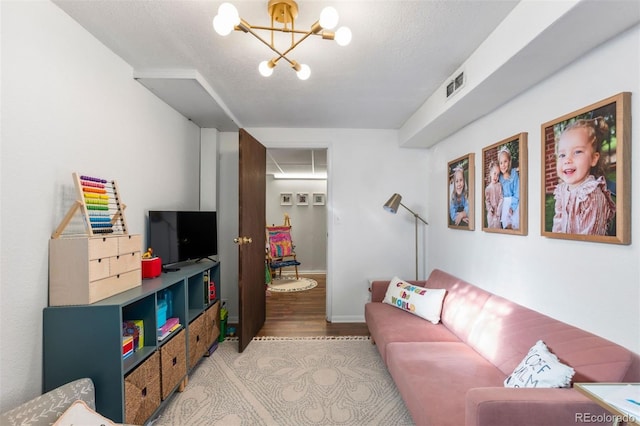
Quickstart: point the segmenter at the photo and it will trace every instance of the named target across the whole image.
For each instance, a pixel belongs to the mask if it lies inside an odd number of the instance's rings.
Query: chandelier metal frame
[[[310,75],[310,69],[306,64],[301,64],[287,56],[292,51],[305,40],[311,36],[318,36],[326,40],[335,40],[341,46],[347,45],[351,40],[351,31],[346,27],[342,27],[335,32],[331,31],[336,25],[338,21],[337,11],[332,7],[324,8],[318,20],[307,30],[300,30],[295,28],[295,21],[298,15],[298,4],[293,0],[269,0],[268,5],[268,12],[271,19],[271,26],[264,26],[252,25],[238,15],[237,9],[229,3],[221,4],[213,21],[214,28],[219,35],[227,36],[232,30],[241,31],[252,35],[278,55],[267,61],[263,61],[259,66],[260,73],[266,77],[270,76],[278,62],[284,58],[296,72],[299,78],[305,81]],[[291,33],[290,45],[284,50],[278,49],[275,44],[275,32]],[[260,36],[255,30],[266,31],[270,32],[270,42]],[[296,41],[296,35],[302,35]],[[276,27],[276,23],[281,25]]]

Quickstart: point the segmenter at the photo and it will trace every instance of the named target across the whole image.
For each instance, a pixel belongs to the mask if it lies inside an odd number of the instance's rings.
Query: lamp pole
[[[418,279],[418,224],[418,220],[422,221],[426,226],[428,223],[416,213],[402,203],[400,201],[400,205],[406,209],[412,214],[414,215],[415,225],[415,276],[416,282]]]

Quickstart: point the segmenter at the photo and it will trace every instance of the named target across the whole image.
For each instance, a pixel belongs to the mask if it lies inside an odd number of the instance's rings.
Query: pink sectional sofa
[[[389,281],[373,281],[371,289],[372,301],[365,305],[365,317],[371,336],[417,426],[427,426],[576,425],[580,418],[601,419],[601,424],[611,424],[611,415],[574,389],[566,388],[506,388],[503,383],[538,340],[542,340],[561,362],[575,369],[574,382],[640,382],[640,356],[612,342],[519,305],[474,286],[445,272],[435,269],[426,281],[409,281],[418,286],[448,290],[443,302],[440,323],[435,324],[383,302]]]

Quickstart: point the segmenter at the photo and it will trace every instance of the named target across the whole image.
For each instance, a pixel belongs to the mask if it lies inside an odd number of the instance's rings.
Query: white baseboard
[[[334,316],[329,321],[333,323],[364,323],[365,319],[364,316]],[[238,316],[229,316],[227,322],[229,324],[238,324],[239,320]]]
[[[332,323],[363,323],[366,321],[365,320],[364,316],[333,316],[328,320]]]

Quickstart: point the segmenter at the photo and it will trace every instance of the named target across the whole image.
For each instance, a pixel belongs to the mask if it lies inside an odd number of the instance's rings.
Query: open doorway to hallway
[[[326,320],[326,307],[327,239],[327,149],[293,148],[268,148],[267,152],[266,207],[266,226],[283,225],[286,214],[290,221],[292,239],[300,266],[298,268],[302,277],[307,276],[322,283],[322,298],[318,299],[315,291],[314,296],[314,316],[320,308],[323,320]],[[295,274],[294,269],[291,267],[282,269],[282,274]],[[300,297],[309,297],[309,291],[300,292]],[[272,298],[267,297],[267,310]]]
[[[272,292],[271,296],[267,297],[266,310],[266,320],[264,325],[256,337],[272,336],[283,337],[346,336],[369,336],[367,323],[330,323],[326,321],[325,313],[326,305],[326,274],[317,274],[309,275],[303,274],[300,276],[312,278],[317,281],[318,285],[312,289],[299,292]]]

